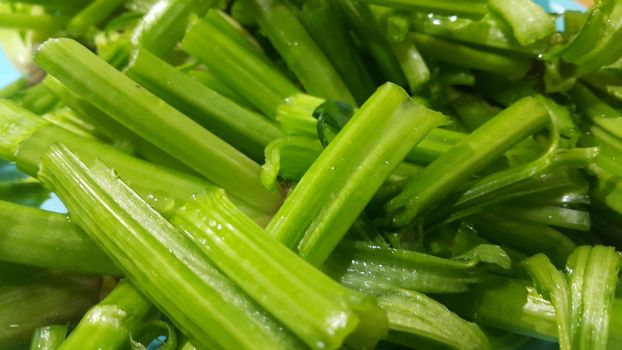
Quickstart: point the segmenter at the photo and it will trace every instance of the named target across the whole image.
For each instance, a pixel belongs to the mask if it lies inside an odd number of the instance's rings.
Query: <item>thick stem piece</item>
[[[18,30],[33,30],[52,33],[56,32],[64,28],[69,18],[63,16],[47,15],[36,15],[17,13],[0,13],[0,27],[10,28]]]
[[[577,349],[590,349],[605,350],[609,345],[615,346],[620,343],[609,343],[610,320],[614,318],[614,307],[616,288],[620,270],[620,256],[613,247],[597,246],[581,246],[576,249],[568,259],[566,266],[568,273],[568,283],[570,302],[569,308],[570,312],[570,326],[572,346]],[[612,333],[619,333],[614,328]]]
[[[468,290],[470,284],[481,283],[487,272],[479,266],[480,261],[476,259],[455,260],[445,259],[430,255],[406,250],[394,249],[386,247],[382,248],[370,243],[350,241],[344,240],[326,262],[325,269],[329,275],[350,288],[372,295],[382,294],[381,290],[398,289],[408,289],[423,293],[443,294],[448,293],[460,293]]]
[[[48,75],[42,83],[55,93],[61,100],[68,107],[82,119],[94,127],[99,137],[106,141],[108,141],[116,148],[126,153],[134,153],[154,163],[193,174],[192,170],[171,156],[128,129],[110,117],[104,112],[74,92],[52,76]]]
[[[214,264],[263,307],[313,349],[338,349],[344,342],[366,348],[373,348],[386,331],[386,320],[381,310],[371,300],[345,288],[317,270],[294,253],[269,236],[235,207],[226,197],[223,190],[199,196],[186,205],[173,220],[174,224],[202,249]]]
[[[297,250],[306,259],[314,264],[321,264],[329,255],[378,189],[395,168],[406,156],[413,146],[432,130],[446,122],[446,117],[423,106],[412,102],[404,90],[393,84],[388,83],[383,86],[366,102],[322,153],[307,172],[268,226],[268,232],[289,247]]]
[[[124,181],[128,184],[161,213],[169,215],[184,202],[190,199],[194,193],[199,193],[212,186],[209,182],[187,174],[165,168],[125,154],[108,145],[78,135],[50,124],[41,118],[8,101],[0,101],[0,128],[4,131],[0,141],[0,156],[5,159],[16,162],[20,170],[32,176],[37,176],[39,169],[40,160],[50,146],[61,142],[78,154],[88,164],[92,164],[99,159],[114,167]]]
[[[536,287],[541,294],[550,301],[555,310],[559,341],[561,350],[571,350],[570,317],[570,301],[568,285],[564,274],[557,269],[544,254],[537,254],[523,261],[522,263],[528,273],[531,277]]]
[[[475,324],[464,320],[449,310],[442,304],[423,294],[408,290],[398,290],[394,291],[387,291],[377,299],[380,305],[387,312],[390,325],[390,330],[386,340],[392,343],[400,344],[409,347],[416,343],[419,349],[435,349],[444,348],[474,350],[483,350],[491,348],[488,339],[482,330]]]
[[[472,286],[469,292],[458,295],[444,295],[437,298],[461,316],[483,325],[550,341],[557,341],[557,326],[555,310],[552,304],[538,293],[535,288],[521,280],[496,277],[486,283],[479,285]],[[622,342],[622,334],[617,331],[622,325],[622,299],[614,299],[608,325],[604,324],[601,326],[608,329],[608,349],[613,350]]]
[[[555,23],[555,18],[547,13],[542,7],[530,0],[489,0],[489,8],[507,22],[512,29],[514,38],[523,46],[529,45],[549,37],[556,32]]]
[[[191,338],[193,343],[202,348],[261,349],[296,349],[300,347],[299,340],[274,319],[216,267],[210,262],[202,251],[153,209],[115,175],[114,171],[101,163],[97,163],[90,169],[65,147],[56,145],[51,148],[42,161],[41,179],[55,189],[72,214],[72,218],[86,231],[93,240],[118,266],[132,284],[171,319],[185,335]]]
[[[336,2],[328,0],[305,1],[300,14],[301,21],[335,67],[352,93],[358,104],[363,103],[374,91],[375,84],[350,35],[347,28],[344,24],[344,19]]]
[[[50,74],[74,91],[87,98],[95,106],[123,125],[234,195],[245,199],[250,204],[269,212],[274,211],[280,204],[282,199],[279,193],[266,191],[259,179],[260,166],[228,144],[124,75],[102,60],[83,46],[70,39],[51,39],[42,45],[34,60]]]

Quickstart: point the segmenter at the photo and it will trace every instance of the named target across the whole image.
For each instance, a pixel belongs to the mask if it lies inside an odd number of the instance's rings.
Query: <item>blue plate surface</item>
[[[12,64],[7,58],[1,46],[0,47],[0,88],[6,86],[20,77],[20,74],[15,68]]]

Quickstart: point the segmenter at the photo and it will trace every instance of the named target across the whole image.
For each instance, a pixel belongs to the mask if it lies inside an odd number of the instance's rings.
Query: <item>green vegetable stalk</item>
[[[226,83],[262,112],[269,118],[274,118],[277,107],[285,98],[299,92],[299,88],[289,81],[287,77],[270,62],[263,58],[257,56],[256,51],[249,49],[210,22],[204,21],[198,21],[186,34],[182,42],[182,48],[191,55],[195,57],[208,66],[217,77]]]
[[[565,277],[562,272],[558,271],[557,269],[544,254],[537,254],[527,259],[522,262],[526,270],[531,277],[536,287],[545,298],[549,300],[554,307],[558,331],[558,338],[561,350],[567,350],[571,349],[570,316],[571,311],[570,307],[569,288]]]
[[[121,178],[127,183],[155,208],[165,215],[170,215],[194,194],[199,193],[212,186],[209,182],[194,176],[165,168],[125,154],[108,145],[75,134],[52,125],[44,120],[12,103],[7,101],[0,100],[0,122],[5,131],[0,141],[0,156],[5,159],[15,161],[22,171],[33,176],[37,175],[41,158],[50,146],[56,143],[62,142],[83,158],[88,164],[92,164],[98,159],[113,165]],[[255,219],[265,220],[266,212],[256,209],[244,204],[236,198],[236,203]]]
[[[532,66],[532,62],[531,58],[511,52],[500,52],[488,49],[472,46],[462,43],[455,42],[441,38],[419,33],[411,33],[410,35],[422,53],[441,61],[469,68],[494,73],[515,80],[517,80],[524,77]]]
[[[231,280],[209,261],[201,249],[176,229],[117,177],[113,170],[100,163],[96,163],[91,170],[64,146],[53,146],[43,159],[39,177],[55,189],[72,214],[73,220],[81,226],[93,240],[115,263],[122,271],[130,283],[166,314],[193,343],[203,348],[219,347],[241,349],[300,349],[301,343],[293,334],[274,319]]]
[[[587,18],[579,33],[559,54],[565,61],[578,65],[581,70],[585,72],[595,71],[601,67],[613,63],[618,60],[622,52],[619,43],[622,38],[622,2],[615,0],[605,0],[597,2],[590,10]]]
[[[350,103],[354,103],[354,99],[340,76],[324,53],[311,37],[296,15],[290,11],[287,5],[280,0],[243,0],[245,5],[253,14],[263,31],[286,62],[290,70],[296,75],[307,92],[325,98],[340,100]]]
[[[370,73],[349,35],[344,19],[336,2],[328,0],[312,0],[305,2],[300,13],[300,18],[311,35],[335,67],[351,92],[357,103],[363,103],[373,92],[375,86]]]
[[[373,348],[375,344],[386,332],[386,319],[384,313],[370,300],[339,285],[272,238],[236,208],[226,197],[223,190],[199,196],[179,211],[173,222],[182,232],[198,245],[215,265],[260,305],[293,332],[312,349],[338,349],[344,342],[356,348]]]
[[[87,34],[88,30],[106,20],[119,7],[125,2],[122,0],[95,0],[71,18],[71,19],[67,24],[67,30],[74,35],[80,36]]]
[[[409,183],[401,194],[392,199],[387,205],[387,211],[393,218],[393,224],[397,226],[404,226],[416,219],[418,215],[429,209],[448,195],[458,186],[476,172],[492,162],[504,152],[531,134],[544,126],[548,120],[549,114],[545,106],[537,98],[527,97],[517,102],[493,118],[459,142],[452,148],[434,161],[413,179]]]
[[[167,55],[175,46],[183,36],[192,14],[202,15],[209,8],[216,4],[217,0],[156,0],[152,5],[132,34],[132,41],[135,47],[147,49],[159,57]]]
[[[151,143],[145,140],[110,117],[104,112],[74,92],[52,76],[48,75],[42,83],[55,93],[67,107],[68,107],[81,119],[93,126],[95,129],[94,135],[104,142],[110,143],[116,148],[124,152],[132,154],[134,153],[154,163],[186,172],[192,173],[192,170]]]
[[[42,270],[28,272],[16,265],[0,263],[0,306],[3,310],[0,314],[0,348],[10,350],[23,348],[29,342],[33,332],[37,328],[51,324],[64,324],[79,319],[89,307],[95,303],[99,295],[100,285],[100,278],[96,277],[69,273],[54,272]]]
[[[3,261],[57,270],[118,276],[120,272],[82,230],[70,221],[66,216],[2,201],[0,203],[0,253]]]
[[[405,157],[413,146],[433,129],[446,122],[446,118],[441,114],[413,102],[403,90],[395,85],[389,83],[384,85],[366,102],[322,153],[307,172],[271,221],[267,229],[270,235],[276,238],[290,248],[295,249],[306,259],[316,265],[321,264],[329,255],[387,177]]]
[[[414,344],[423,349],[433,349],[444,348],[482,350],[491,348],[488,339],[482,330],[476,324],[463,320],[440,303],[422,294],[408,290],[397,290],[392,292],[388,292],[378,297],[378,301],[381,307],[387,311],[390,325],[390,330],[386,341],[407,346]]]
[[[257,113],[244,108],[199,83],[156,57],[147,50],[139,50],[134,56],[126,72],[128,76],[215,134],[257,162],[263,162],[263,150],[268,143],[283,135],[274,123]]]
[[[126,281],[121,281],[106,298],[90,309],[86,313],[80,322],[58,349],[63,350],[73,350],[89,348],[124,349],[130,344],[129,337],[131,332],[135,330],[144,322],[155,315],[156,310],[145,297]]]
[[[487,12],[487,0],[355,0],[361,2],[402,9],[414,11],[425,11],[435,13],[446,13],[451,15],[462,14],[477,17],[481,16]]]
[[[480,283],[484,280],[487,274],[479,258],[460,257],[455,259],[445,259],[427,254],[400,249],[382,248],[370,243],[349,241],[344,240],[326,262],[325,269],[330,276],[349,287],[373,295],[382,295],[382,290],[395,289],[406,289],[424,293],[442,294],[447,293],[459,293],[468,290],[469,285]],[[488,245],[489,254],[494,262],[504,269],[509,269],[511,262],[508,256],[498,247]],[[486,246],[480,246],[477,251],[484,251]]]
[[[235,196],[243,197],[251,204],[268,212],[273,211],[281,202],[280,193],[266,191],[259,179],[260,166],[234,148],[143,88],[102,60],[80,44],[70,39],[51,39],[41,47],[34,60],[49,73],[75,92],[89,98],[90,102],[117,121],[218,185],[224,187]]]
[[[612,318],[616,287],[620,270],[620,257],[613,247],[597,246],[581,246],[576,249],[567,261],[566,269],[568,273],[568,283],[570,302],[570,327],[572,347],[579,349],[607,349],[610,322]],[[617,333],[614,329],[613,333]]]
[[[36,329],[33,335],[30,346],[30,350],[57,350],[61,343],[64,341],[68,331],[68,325],[52,325],[41,327]]]
[[[511,26],[515,39],[523,46],[527,46],[552,35],[555,31],[555,18],[546,13],[542,7],[530,0],[491,0],[488,5],[491,10],[505,20]]]

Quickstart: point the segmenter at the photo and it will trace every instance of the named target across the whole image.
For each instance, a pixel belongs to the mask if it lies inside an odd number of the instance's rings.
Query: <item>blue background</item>
[[[0,88],[3,87],[19,78],[20,74],[6,57],[3,50],[0,45]]]

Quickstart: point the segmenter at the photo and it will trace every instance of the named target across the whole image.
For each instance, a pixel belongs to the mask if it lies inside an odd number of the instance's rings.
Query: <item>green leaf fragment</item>
[[[269,189],[275,189],[277,184],[277,179],[288,181],[299,181],[310,167],[323,150],[322,146],[317,140],[304,137],[289,136],[274,141],[267,146],[265,150],[265,157],[266,161],[262,167],[261,177],[262,183]]]

